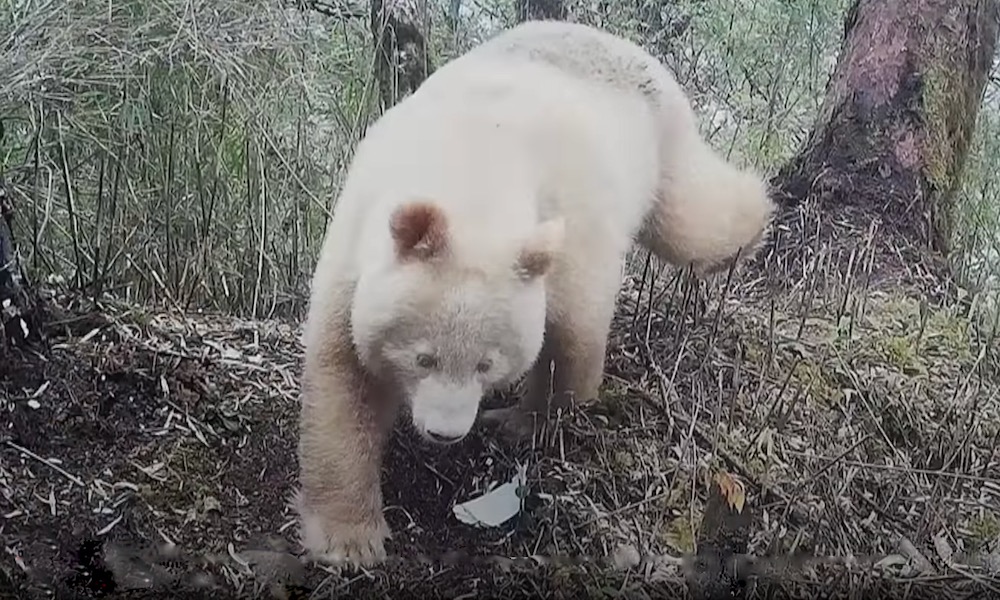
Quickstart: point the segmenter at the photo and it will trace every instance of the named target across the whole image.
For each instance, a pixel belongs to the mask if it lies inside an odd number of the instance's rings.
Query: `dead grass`
[[[304,566],[293,557],[291,518],[286,505],[296,469],[294,446],[299,345],[296,325],[207,315],[156,314],[110,302],[89,313],[80,300],[60,299],[72,316],[47,352],[21,354],[0,378],[10,422],[0,457],[0,492],[5,500],[3,574],[27,593],[99,588],[215,589],[217,593],[377,597],[417,593],[432,597],[532,595],[680,597],[692,580],[691,554],[706,543],[703,521],[709,518],[709,482],[721,471],[735,475],[746,486],[746,539],[732,541],[752,574],[749,591],[767,597],[803,596],[822,591],[839,597],[870,590],[888,595],[960,595],[1000,588],[1000,468],[995,449],[1000,427],[996,339],[967,316],[968,303],[931,303],[901,286],[872,285],[870,256],[886,250],[859,245],[811,249],[804,271],[775,294],[774,272],[755,280],[751,272],[699,283],[679,274],[653,279],[638,262],[624,282],[610,346],[602,401],[559,418],[532,444],[514,449],[486,430],[444,453],[425,446],[402,424],[395,433],[385,475],[386,513],[395,534],[386,566],[357,575]],[[479,531],[454,521],[450,507],[510,478],[518,463],[527,464],[531,489],[520,517],[500,528]]]

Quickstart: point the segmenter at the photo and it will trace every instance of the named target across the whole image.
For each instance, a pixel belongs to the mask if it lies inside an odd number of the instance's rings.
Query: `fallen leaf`
[[[953,563],[952,559],[954,552],[942,532],[934,536],[932,541],[939,558],[942,560],[945,565],[951,566]]]
[[[736,477],[726,472],[721,472],[716,475],[715,480],[728,504],[731,509],[735,509],[738,513],[742,513],[745,503],[745,487]]]

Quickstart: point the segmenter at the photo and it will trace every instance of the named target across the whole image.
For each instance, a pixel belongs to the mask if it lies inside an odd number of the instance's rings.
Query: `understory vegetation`
[[[212,0],[0,0],[0,115],[7,133],[0,144],[0,167],[16,207],[14,230],[27,276],[45,286],[60,309],[48,358],[30,354],[0,368],[0,408],[12,419],[0,455],[6,553],[0,574],[37,591],[70,579],[81,542],[97,538],[134,544],[170,542],[208,560],[213,581],[245,593],[266,580],[258,566],[286,551],[294,532],[285,499],[294,482],[300,323],[325,223],[355,145],[379,106],[367,3]],[[1000,259],[1000,78],[988,83],[956,205],[953,270],[963,289],[959,302],[941,304],[870,286],[872,248],[813,248],[793,290],[770,296],[738,273],[700,282],[636,253],[623,285],[611,339],[602,403],[564,417],[531,449],[510,449],[485,430],[446,455],[426,449],[404,430],[397,433],[385,482],[395,553],[414,588],[448,596],[501,584],[532,592],[583,589],[593,597],[659,584],[683,578],[676,557],[695,549],[712,475],[723,469],[744,481],[753,515],[748,553],[778,556],[799,553],[854,561],[845,580],[864,587],[921,576],[923,585],[955,589],[1000,572],[1000,376],[993,300]],[[583,0],[567,3],[573,18],[638,40],[670,66],[692,98],[706,137],[735,161],[772,175],[799,149],[815,120],[842,38],[847,0]],[[433,64],[439,65],[516,20],[513,0],[432,0],[418,4]],[[467,566],[429,574],[411,557],[460,549],[473,554],[610,556],[623,546],[646,558],[629,571],[494,569],[472,581]],[[475,530],[456,522],[450,508],[509,478],[526,463],[535,505],[516,529]],[[331,594],[386,594],[404,579],[303,575],[283,565],[273,571]],[[825,574],[779,575],[821,589]],[[37,540],[62,536],[73,546],[53,549]],[[177,581],[151,567],[151,581]]]

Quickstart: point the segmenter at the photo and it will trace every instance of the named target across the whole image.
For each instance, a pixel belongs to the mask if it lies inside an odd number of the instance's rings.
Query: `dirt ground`
[[[336,576],[318,568],[304,569],[292,559],[294,530],[287,500],[295,482],[296,372],[301,354],[297,330],[292,325],[193,315],[184,317],[109,310],[69,314],[47,351],[16,351],[0,378],[10,422],[4,433],[0,479],[4,493],[5,579],[22,593],[32,596],[96,597],[128,591],[128,597],[206,591],[295,597],[296,592],[378,598],[419,592],[430,597],[455,597],[484,590],[501,595],[506,589],[573,594],[573,575],[557,571],[539,579],[537,563],[494,565],[486,557],[532,555],[547,535],[545,524],[533,521],[530,512],[504,527],[484,531],[457,523],[450,507],[513,477],[517,461],[529,461],[543,450],[507,447],[491,432],[481,430],[460,445],[444,451],[424,444],[401,422],[394,434],[384,476],[386,516],[395,534],[388,548],[393,557],[383,574]],[[241,569],[233,554],[251,561],[253,573]],[[444,564],[426,566],[420,558]]]
[[[436,449],[419,441],[400,421],[384,473],[386,516],[394,533],[387,565],[361,573],[338,573],[296,560],[294,519],[287,505],[296,471],[297,376],[301,354],[297,325],[200,314],[181,315],[113,304],[96,308],[77,299],[58,298],[65,311],[43,350],[17,350],[0,368],[4,426],[0,443],[0,533],[5,551],[0,562],[0,587],[17,597],[388,597],[685,597],[695,579],[680,557],[715,547],[757,557],[750,580],[727,591],[753,597],[846,596],[864,591],[925,597],[1000,589],[993,580],[1000,532],[1000,466],[994,453],[1000,413],[993,360],[953,307],[927,312],[915,302],[867,292],[866,308],[852,313],[849,333],[844,316],[830,313],[841,297],[827,289],[828,305],[796,312],[802,301],[756,303],[720,282],[698,288],[676,278],[651,292],[640,282],[625,283],[610,345],[603,402],[560,419],[536,443],[514,448],[484,428],[455,448]],[[455,520],[451,507],[510,479],[519,464],[527,465],[529,488],[521,514],[499,528],[474,528]],[[720,472],[743,483],[745,508],[719,511],[711,491]],[[739,521],[709,532],[724,512]]]

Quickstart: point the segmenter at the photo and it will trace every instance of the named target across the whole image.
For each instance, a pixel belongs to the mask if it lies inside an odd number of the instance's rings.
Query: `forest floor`
[[[962,304],[936,306],[829,276],[824,286],[756,299],[720,279],[695,285],[679,276],[650,291],[639,279],[625,281],[609,347],[603,401],[560,418],[535,442],[515,448],[484,428],[458,446],[439,450],[422,443],[401,420],[393,439],[384,477],[386,516],[394,532],[387,564],[361,573],[342,573],[299,562],[288,498],[295,485],[298,371],[301,355],[298,325],[201,314],[176,314],[105,302],[99,309],[77,298],[58,297],[62,315],[43,349],[16,350],[0,369],[4,425],[0,440],[0,587],[19,597],[411,597],[684,597],[693,581],[682,558],[706,545],[712,485],[725,490],[743,521],[727,544],[756,562],[744,592],[760,597],[806,597],[821,590],[828,597],[845,597],[863,590],[918,597],[959,596],[1000,588],[1000,461],[995,453],[1000,429],[1000,390],[995,343],[972,324]],[[451,508],[509,480],[522,464],[527,470],[527,494],[520,515],[497,527],[475,528],[456,520]]]

